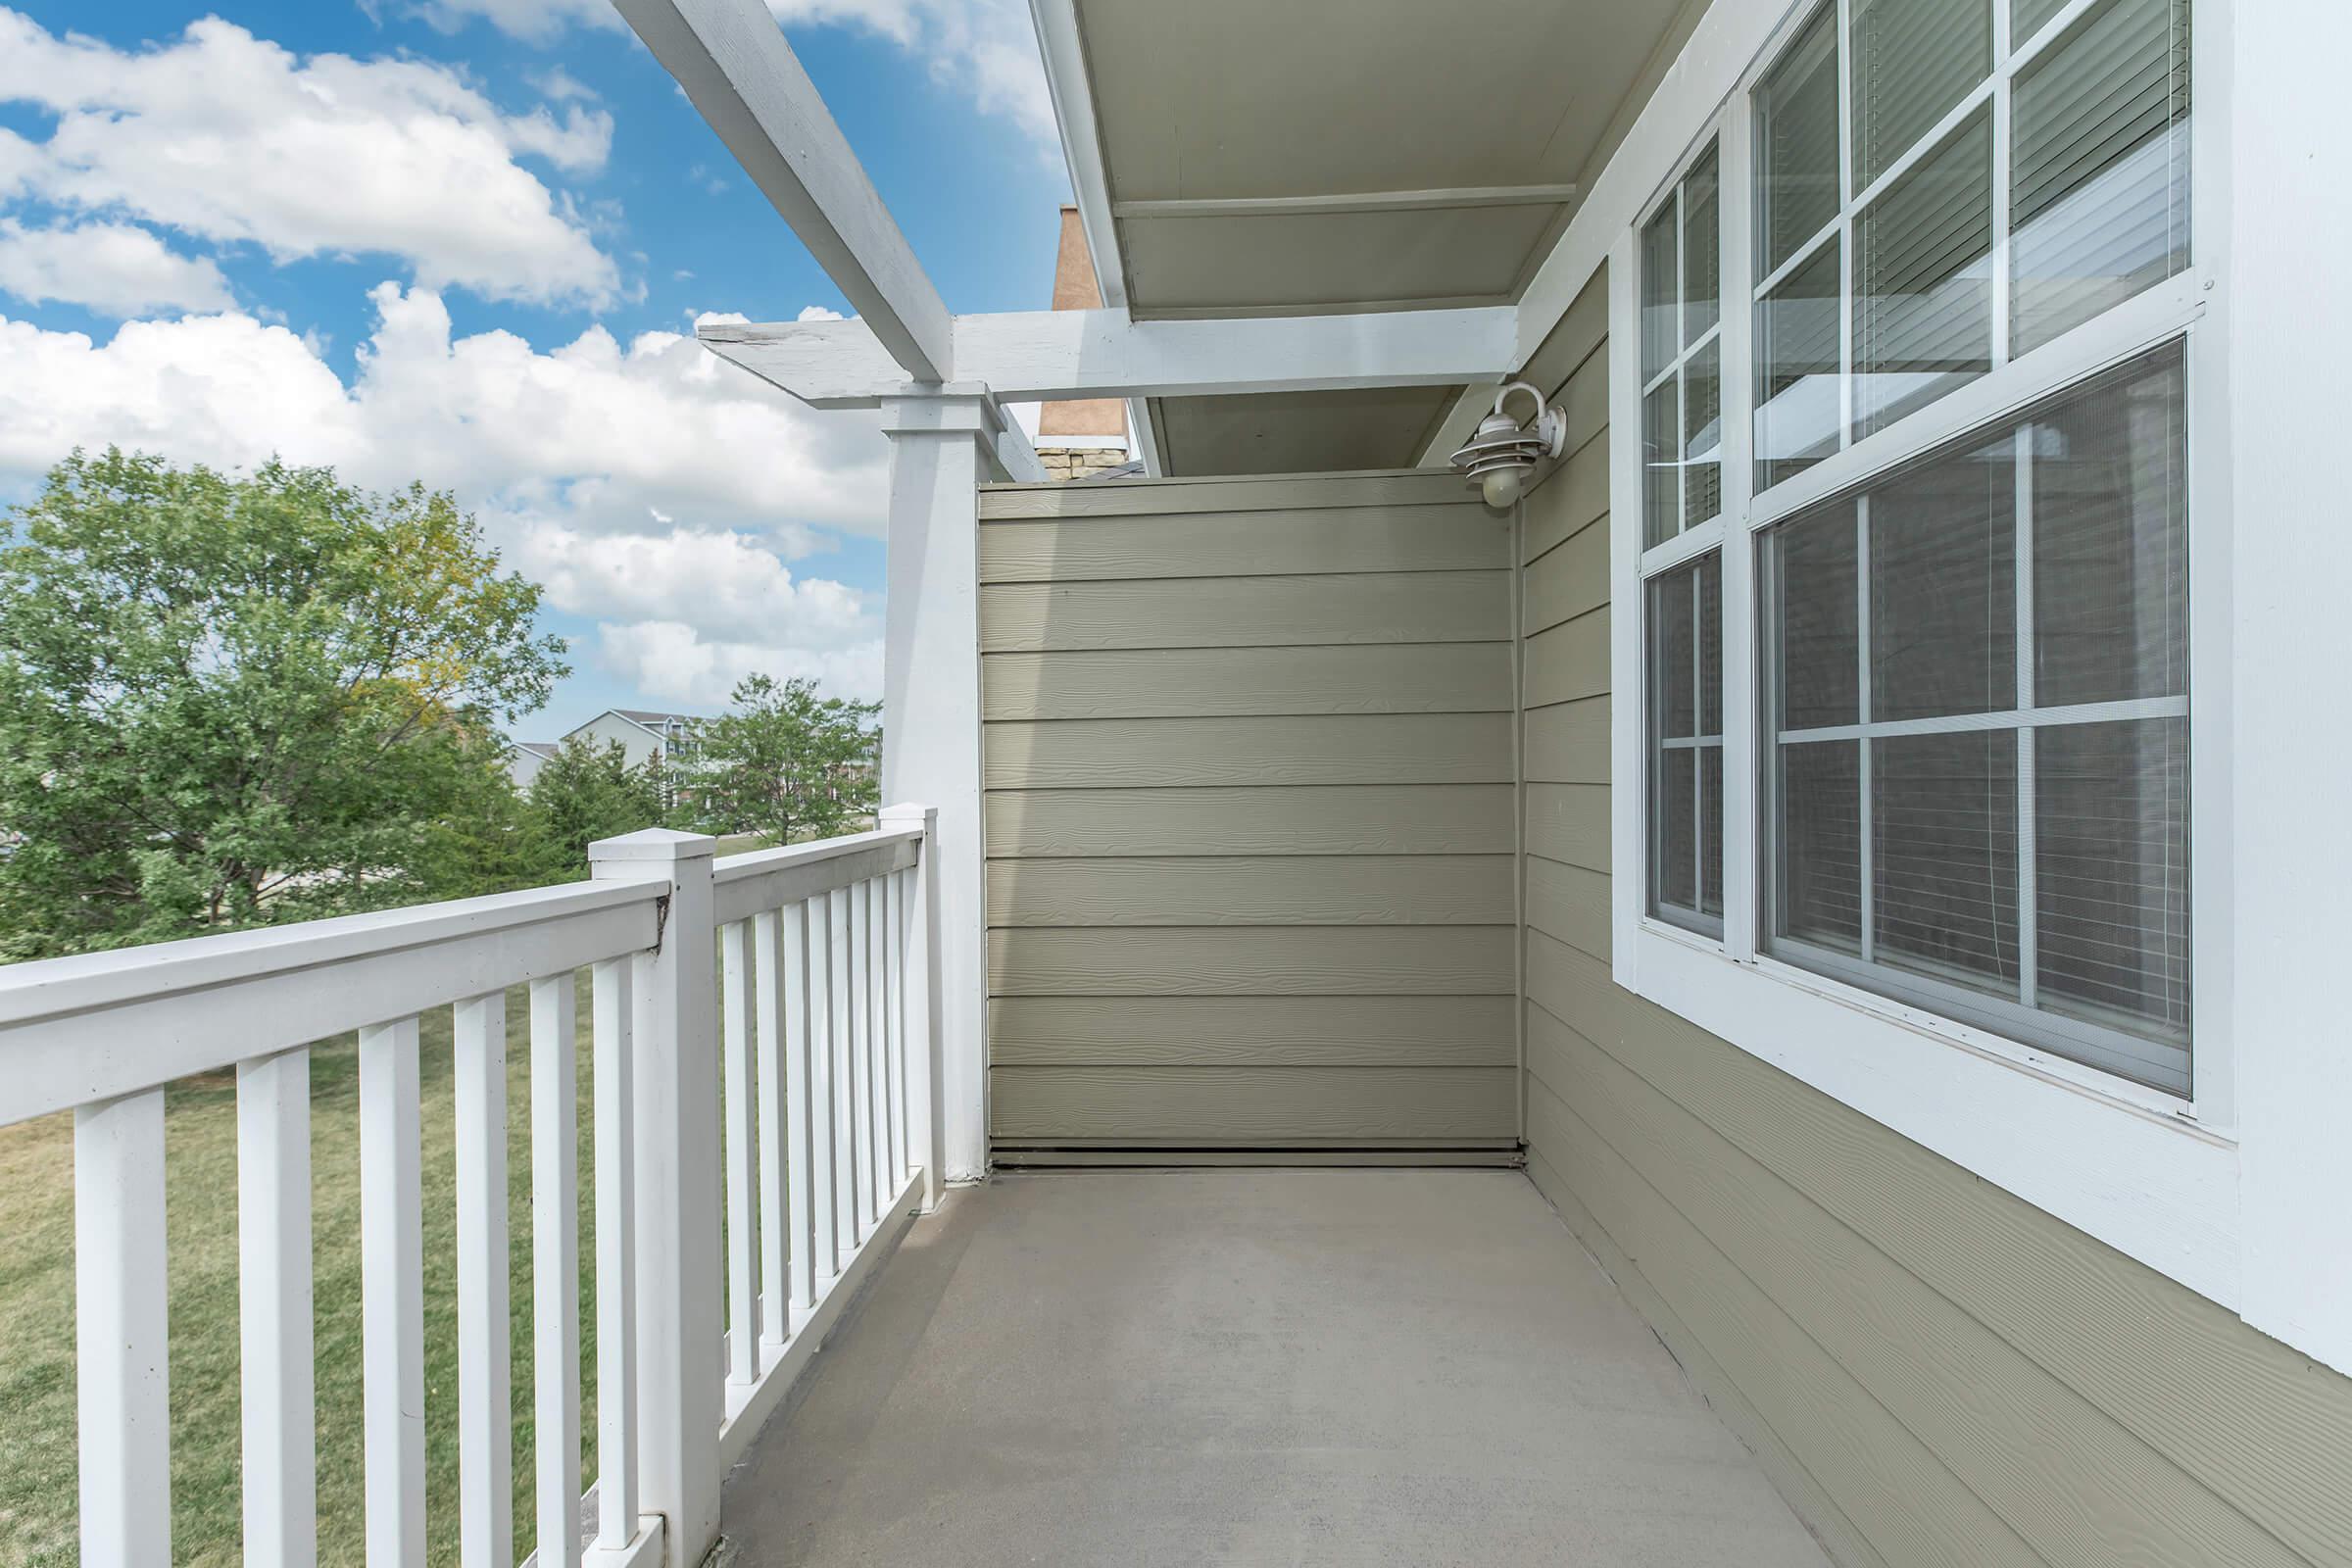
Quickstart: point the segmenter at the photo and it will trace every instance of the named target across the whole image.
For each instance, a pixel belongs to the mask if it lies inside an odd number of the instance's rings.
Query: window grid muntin
[[[2029,405],[1859,477],[1843,489],[1760,525],[1752,623],[1762,656],[1756,663],[1764,727],[1753,757],[1760,789],[1750,828],[1757,873],[1758,953],[1936,1012],[2183,1099],[2194,1096],[2193,1027],[2185,1022],[2179,1041],[2151,1038],[2039,1006],[2035,736],[2041,728],[2189,717],[2187,693],[2038,708],[2034,707],[2034,431],[2045,416],[2097,387],[2125,385],[2170,359],[2181,376],[2183,431],[2193,398],[2187,381],[2185,334],[2177,333],[2101,370],[2065,379]],[[1872,710],[1871,494],[1912,470],[1987,446],[2002,423],[2013,424],[2016,709],[1897,720],[1877,720]],[[2016,869],[2019,996],[2015,1000],[1886,964],[1876,955],[1873,741],[1884,738],[1996,729],[2016,734]],[[1782,537],[1786,529],[1850,505],[1856,533],[1855,559],[1857,723],[1783,728]],[[1849,743],[1857,746],[1858,956],[1782,934],[1782,756],[1786,746]],[[2069,5],[2052,25],[2068,25],[2084,6]]]
[[[1756,91],[1788,56],[1814,16],[1835,10],[1840,212],[1769,270],[1751,281],[1746,304],[1751,341],[1762,337],[1761,309],[1774,292],[1834,239],[1839,249],[1839,344],[1837,445],[1830,457],[1855,446],[1855,220],[1908,172],[1964,129],[1971,116],[1989,105],[1992,122],[1992,237],[1989,255],[1991,307],[1988,369],[1997,370],[2015,359],[2012,183],[2014,84],[2085,17],[2115,0],[2067,0],[2024,38],[2015,38],[2011,0],[1990,0],[1994,54],[1990,73],[1859,191],[1854,184],[1852,0],[1828,0],[1820,10],[1802,17],[1740,90],[1752,123],[1761,116]],[[1760,438],[1763,408],[1754,395],[1767,367],[1756,360],[1741,391],[1751,436]],[[1795,475],[1768,481],[1764,471],[1766,457],[1758,441],[1741,487],[1749,496],[1763,495]],[[1765,236],[1752,223],[1745,241],[1750,273],[1765,261]],[[1883,428],[1893,427],[1920,411],[1916,408]],[[1740,172],[1752,184],[1753,167]]]
[[[1657,549],[1726,514],[1724,425],[1728,411],[1722,373],[1722,353],[1728,316],[1725,284],[1730,273],[1722,263],[1727,231],[1723,222],[1725,165],[1720,135],[1711,134],[1679,169],[1669,189],[1636,223],[1637,235],[1642,234],[1663,216],[1669,215],[1675,254],[1672,350],[1655,373],[1642,367],[1642,430],[1646,438],[1649,399],[1671,383],[1673,390],[1671,490],[1673,526],[1659,539],[1648,538],[1647,518],[1657,503],[1652,488],[1660,483],[1658,467],[1645,462],[1642,474],[1643,549]],[[1709,349],[1717,350],[1716,437],[1713,462],[1719,477],[1715,511],[1705,517],[1691,518],[1689,508],[1688,419],[1690,404],[1687,371]],[[1714,162],[1717,192],[1715,319],[1693,338],[1690,333],[1689,181],[1711,156]],[[1641,322],[1641,340],[1646,353],[1648,322]],[[1642,293],[1637,288],[1637,312],[1642,310]]]

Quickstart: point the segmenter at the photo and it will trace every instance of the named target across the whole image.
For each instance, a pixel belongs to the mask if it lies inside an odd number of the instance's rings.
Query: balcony
[[[514,1563],[519,1512],[540,1563],[695,1564],[724,1536],[745,1561],[1510,1560],[1575,1544],[1612,1562],[1824,1560],[1763,1475],[1519,1171],[1467,1169],[1094,1171],[1024,1175],[942,1193],[932,836],[924,811],[897,808],[874,833],[712,860],[708,840],[657,831],[600,843],[588,883],[17,967],[0,974],[1,1122],[73,1113],[81,1561],[157,1564],[171,1558],[172,1413],[165,1211],[212,1195],[165,1180],[165,1085],[234,1070],[244,1543],[248,1562],[315,1561],[321,1520],[313,1253],[312,1199],[314,1042],[357,1029],[364,1535],[368,1562],[428,1561],[426,1422],[457,1422],[457,1539],[467,1563]],[[419,1178],[423,1014],[449,1008],[456,1178],[447,1212],[431,1212]],[[455,1237],[457,1387],[427,1386],[426,1234]],[[509,996],[526,1048],[528,1235],[509,1230]],[[510,1343],[528,1345],[530,1421],[515,1421]]]

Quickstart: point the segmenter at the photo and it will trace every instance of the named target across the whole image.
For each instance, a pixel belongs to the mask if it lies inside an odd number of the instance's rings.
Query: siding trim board
[[[1514,534],[1448,472],[984,490],[979,545],[993,1139],[1004,1151],[1180,1161],[1185,1150],[1333,1159],[1357,1150],[1515,1159],[1520,1094]]]
[[[1608,613],[1606,558],[1575,540],[1608,536],[1606,465],[1569,460],[1524,503],[1525,574],[1521,644],[1529,705],[1519,723],[1527,822],[1521,860],[1527,1171],[1751,1449],[1840,1564],[2352,1564],[2352,1382],[2256,1331],[2222,1306],[1702,1028],[1617,986],[1610,964],[1615,883],[1610,874],[1612,706],[1607,659],[1582,663],[1561,630]],[[1605,376],[1609,346],[1598,341],[1569,378]]]

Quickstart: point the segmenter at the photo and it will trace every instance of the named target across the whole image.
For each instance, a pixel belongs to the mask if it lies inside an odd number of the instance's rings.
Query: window
[[[1776,1018],[1775,1054],[1796,1028],[1902,1055],[1889,1021],[2165,1111],[2201,1103],[2192,1071],[2189,423],[2203,295],[2189,276],[2190,0],[1828,0],[1788,24],[1715,127],[1631,226],[1626,368],[1640,373],[1619,416],[1628,488],[1622,503],[1640,590],[1641,705],[1618,722],[1619,755],[1641,761],[1617,853],[1644,859],[1619,903],[1621,981],[1721,1033]]]
[[[1761,623],[1766,655],[1765,951],[2176,1094],[2188,1091],[2187,613],[2184,377],[2177,342],[1775,525],[1764,538]]]
[[[1663,543],[1717,516],[1721,510],[1719,176],[1717,151],[1710,145],[1670,193],[1642,232],[1643,505],[1645,546]]]
[[[1820,10],[1759,79],[1753,91],[1754,489],[1764,491],[2182,270],[2188,262],[2188,0],[1849,0]]]
[[[1650,748],[1648,814],[1650,833],[1648,907],[1652,915],[1712,934],[1721,932],[1723,905],[1722,846],[1724,806],[1720,555],[1710,552],[1691,564],[1651,576],[1645,590]]]

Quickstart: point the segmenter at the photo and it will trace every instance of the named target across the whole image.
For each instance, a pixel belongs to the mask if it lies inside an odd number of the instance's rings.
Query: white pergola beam
[[[762,0],[613,0],[617,9],[847,298],[899,369],[901,380],[928,383],[956,378],[950,314]]]
[[[1309,317],[1131,321],[1123,310],[1003,313],[956,318],[953,355],[961,380],[981,384],[1004,402],[1136,398],[1494,382],[1515,363],[1517,314],[1511,306]],[[906,393],[906,377],[862,321],[707,324],[697,334],[711,351],[818,408],[868,407]]]

